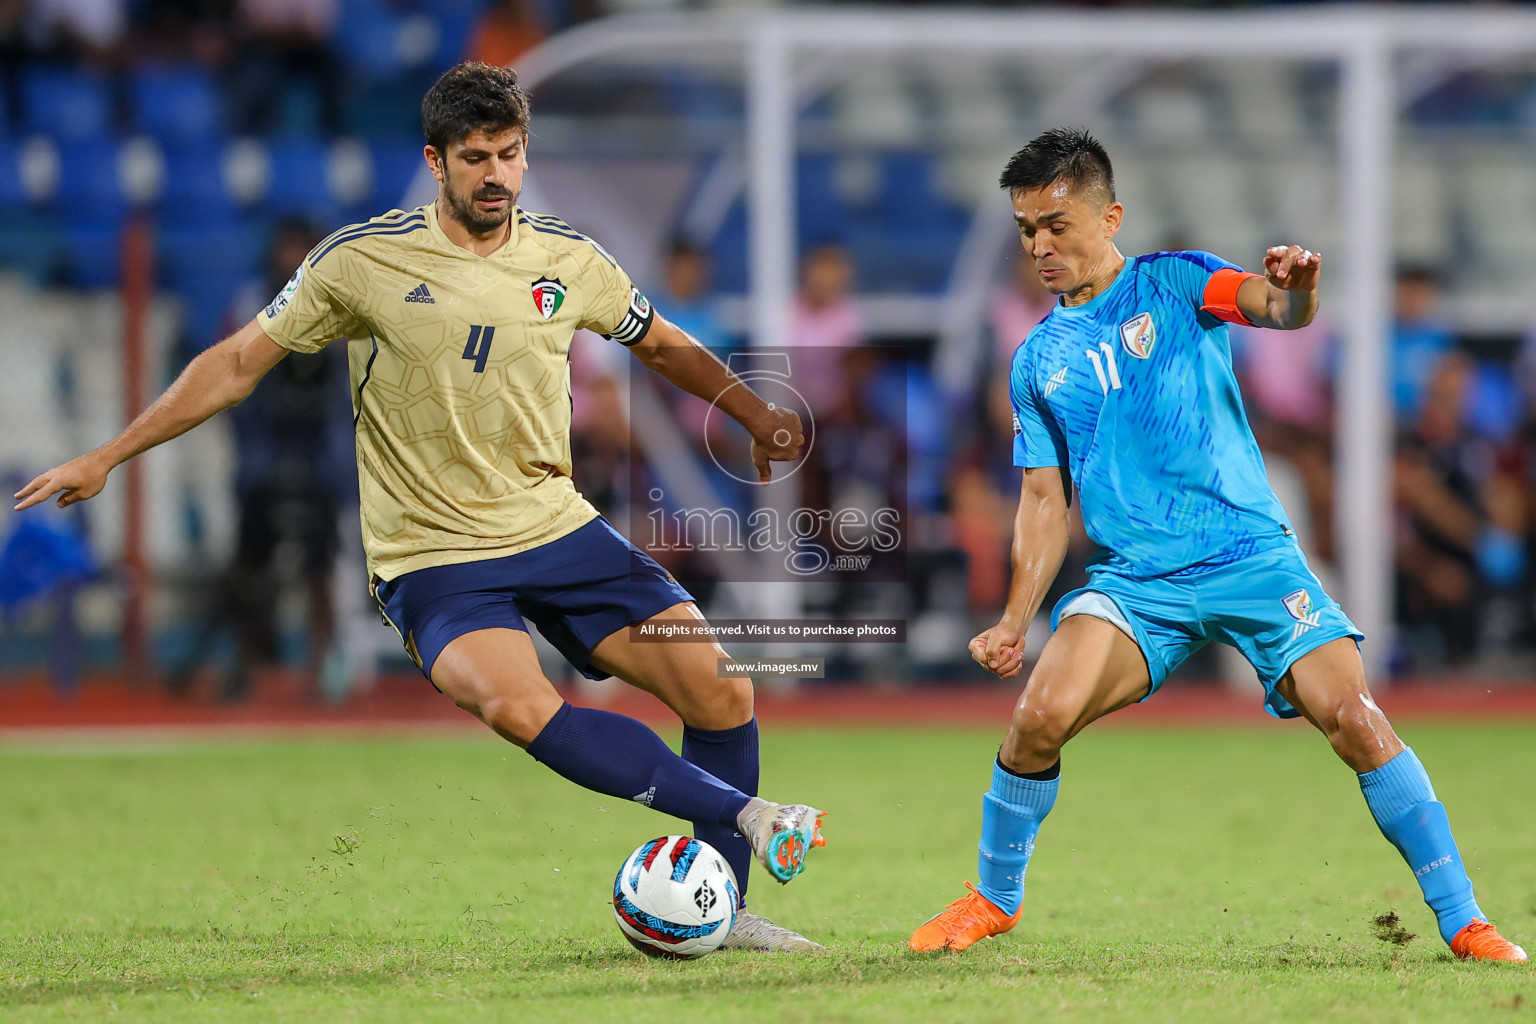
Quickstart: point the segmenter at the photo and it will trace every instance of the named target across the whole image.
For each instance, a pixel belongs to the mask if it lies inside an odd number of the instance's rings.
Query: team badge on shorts
[[[1135,358],[1146,359],[1150,357],[1156,340],[1155,328],[1150,312],[1143,312],[1119,325],[1124,349]]]
[[[532,284],[532,294],[536,307],[543,318],[549,320],[560,309],[567,292],[566,287],[558,280],[541,277]]]
[[[1301,589],[1290,594],[1281,599],[1281,603],[1292,618],[1296,620],[1293,630],[1293,639],[1299,638],[1302,634],[1320,625],[1320,611],[1314,610],[1313,600],[1307,590]]]

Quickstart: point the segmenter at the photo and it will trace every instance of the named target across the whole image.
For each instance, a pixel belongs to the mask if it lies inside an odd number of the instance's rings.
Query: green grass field
[[[577,790],[494,738],[151,744],[42,750],[21,744],[0,748],[0,1012],[3,1020],[650,1021],[1334,1021],[1536,1020],[1536,973],[1511,966],[1456,963],[1444,948],[1406,868],[1374,828],[1352,777],[1304,725],[1245,730],[1090,731],[1070,748],[1059,802],[1040,838],[1021,927],[961,955],[919,956],[905,950],[906,935],[974,879],[976,828],[996,732],[770,730],[765,737],[764,793],[827,806],[830,845],[790,887],[755,880],[753,906],[825,942],[833,952],[817,958],[722,953],[693,963],[654,962],[634,953],[615,929],[607,899],[616,866],[639,841],[680,827],[651,811]],[[1405,728],[1448,806],[1483,904],[1508,936],[1536,947],[1536,728],[1487,726]],[[1413,940],[1392,943],[1373,919],[1395,911]]]

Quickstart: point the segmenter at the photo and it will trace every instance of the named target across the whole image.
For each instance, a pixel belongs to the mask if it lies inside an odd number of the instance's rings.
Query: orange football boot
[[[968,894],[948,905],[943,911],[920,926],[910,937],[909,946],[913,951],[964,950],[983,938],[1004,933],[1012,929],[1021,918],[1022,909],[1009,916],[983,896],[975,885],[967,881]]]
[[[1459,958],[1487,961],[1501,961],[1523,963],[1528,960],[1525,950],[1502,937],[1491,923],[1481,918],[1475,918],[1455,935],[1450,944],[1452,952]]]

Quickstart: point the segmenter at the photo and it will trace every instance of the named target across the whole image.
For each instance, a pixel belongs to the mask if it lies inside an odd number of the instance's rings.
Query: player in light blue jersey
[[[1341,759],[1355,771],[1376,824],[1409,863],[1446,941],[1458,957],[1524,962],[1527,954],[1498,934],[1479,908],[1448,824],[1424,768],[1371,699],[1357,645],[1364,638],[1311,572],[1267,479],[1233,373],[1227,322],[1288,331],[1305,326],[1315,315],[1321,255],[1293,245],[1268,249],[1260,276],[1205,252],[1163,252],[1126,259],[1114,245],[1124,209],[1115,200],[1112,166],[1102,146],[1085,132],[1055,128],[1013,156],[999,182],[1009,192],[1025,249],[1058,303],[1015,352],[1010,382],[1015,421],[1014,461],[1024,472],[1013,542],[1013,578],[1003,618],[970,643],[973,658],[1003,679],[1021,672],[1025,630],[1060,568],[1067,543],[1070,496],[1075,485],[1084,526],[1096,546],[1086,587],[1066,595],[1053,610],[1052,631],[1016,707],[983,804],[978,886],[914,931],[913,950],[958,950],[1015,926],[1021,915],[1025,873],[1041,822],[1056,802],[1062,746],[1092,721],[1153,694],[1189,654],[1213,640],[1237,647],[1257,669],[1271,715],[1304,717],[1324,733]]]

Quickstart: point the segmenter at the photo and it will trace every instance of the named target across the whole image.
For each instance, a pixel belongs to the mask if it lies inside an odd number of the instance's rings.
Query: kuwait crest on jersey
[[[1124,348],[1132,356],[1139,359],[1148,359],[1156,342],[1155,327],[1150,313],[1143,311],[1120,325],[1120,332]]]
[[[558,280],[541,277],[532,284],[531,290],[536,307],[543,318],[549,321],[560,308],[567,293],[566,287]]]

